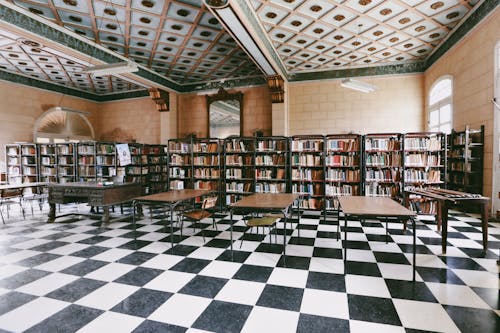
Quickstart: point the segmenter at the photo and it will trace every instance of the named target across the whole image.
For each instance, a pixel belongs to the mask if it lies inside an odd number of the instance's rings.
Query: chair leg
[[[0,215],[2,219],[3,224],[6,224],[5,221],[2,210],[1,206],[0,208]]]

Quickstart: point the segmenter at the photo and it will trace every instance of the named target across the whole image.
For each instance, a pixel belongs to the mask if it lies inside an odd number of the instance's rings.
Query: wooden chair
[[[3,207],[6,206],[7,210],[7,218],[11,217],[10,216],[9,212],[10,210],[10,206],[15,204],[19,205],[23,215],[24,220],[25,218],[25,213],[24,208],[22,204],[23,196],[23,191],[22,187],[17,189],[6,189],[0,191],[0,215],[4,224],[5,224],[5,220],[3,214]]]
[[[207,209],[215,207],[218,197],[216,196],[211,196],[205,198],[202,203],[201,209],[194,209],[183,212],[179,215],[181,219],[180,221],[181,225],[180,230],[181,228],[181,235],[182,237],[183,221],[183,217],[188,218],[193,221],[198,222],[204,219],[212,216],[214,214]],[[204,229],[199,228],[202,232],[203,239],[205,243]],[[216,227],[215,218],[212,221],[214,227]]]
[[[291,217],[291,207],[285,210],[280,214],[272,213],[274,214],[265,214],[259,217],[253,217],[247,220],[245,219],[244,221],[247,227],[250,227],[250,231],[253,227],[257,227],[257,233],[259,232],[258,229],[260,227],[268,227],[269,233],[269,242],[271,245],[272,238],[271,231],[271,227],[275,225],[280,219],[284,217],[289,218]],[[277,243],[277,229],[275,226],[275,243]],[[241,248],[244,240],[242,236],[241,240],[240,247]]]

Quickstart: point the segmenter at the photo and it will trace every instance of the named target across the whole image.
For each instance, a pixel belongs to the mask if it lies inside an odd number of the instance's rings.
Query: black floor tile
[[[190,237],[184,235],[182,236],[178,234],[174,234],[173,237],[173,241],[174,245],[180,243],[186,239]],[[170,235],[163,238],[159,240],[162,242],[169,243],[169,245],[172,241]],[[170,230],[168,230],[168,233],[170,233]]]
[[[83,276],[100,268],[104,266],[110,264],[107,262],[90,259],[88,259],[84,261],[74,265],[67,268],[60,272],[62,273],[80,276]]]
[[[245,262],[247,259],[251,254],[251,252],[233,250],[232,253],[230,250],[226,250],[220,255],[216,259],[216,260],[223,261],[227,261],[241,263]]]
[[[106,282],[94,280],[92,279],[81,278],[53,291],[46,295],[46,297],[52,298],[72,303],[89,294],[106,284]]]
[[[224,302],[214,300],[196,320],[192,327],[203,330],[217,332],[240,332],[252,309],[252,307],[247,305]]]
[[[318,231],[316,235],[318,239],[319,238],[322,238],[337,239],[337,232],[331,231],[332,232],[324,231]]]
[[[252,265],[245,265],[244,263],[232,278],[236,279],[259,282],[266,283],[273,270],[273,267],[268,267]]]
[[[14,291],[12,291],[7,293],[0,296],[0,316],[16,308],[33,300],[38,297],[31,295]]]
[[[346,244],[348,249],[355,249],[366,250],[370,250],[370,247],[368,242],[360,241],[352,241],[348,240],[346,243],[344,240],[342,240],[342,246],[343,248],[346,247]]]
[[[379,262],[383,263],[400,264],[410,264],[408,260],[405,255],[400,253],[382,252],[373,252],[374,255],[378,263]]]
[[[231,240],[221,239],[213,239],[209,241],[203,246],[207,247],[226,248],[230,247],[231,243]]]
[[[40,265],[58,258],[62,255],[58,255],[49,253],[41,253],[25,259],[18,262],[16,264],[21,266],[28,267],[34,267]]]
[[[462,248],[458,249],[461,250],[461,251],[471,258],[479,258],[494,259],[498,259],[498,253],[495,253],[491,251],[484,252],[483,249]]]
[[[372,322],[393,325],[401,326],[401,322],[391,299],[348,294],[348,299],[349,313],[350,319]]]
[[[307,314],[301,313],[299,319],[297,330],[297,333],[309,333],[313,332],[315,333],[346,332],[350,332],[350,328],[349,321],[344,319],[334,318],[325,317]]]
[[[229,280],[225,279],[199,275],[195,277],[188,283],[179,291],[181,293],[209,298],[214,298]]]
[[[342,249],[333,248],[329,248],[315,247],[313,251],[313,257],[330,258],[337,259],[341,259],[343,258]]]
[[[380,271],[376,263],[363,262],[347,261],[345,267],[346,265],[346,274],[351,274],[362,275],[380,277],[382,276]]]
[[[195,246],[181,245],[183,244],[178,244],[164,252],[166,254],[174,254],[180,256],[187,256],[191,253],[198,249],[199,248]]]
[[[279,244],[277,244],[261,243],[257,248],[255,251],[258,252],[263,252],[279,254],[283,252],[283,245]]]
[[[325,273],[319,272],[309,272],[308,277],[306,288],[326,290],[329,291],[344,292],[346,291],[345,282],[345,276],[340,274]]]
[[[420,267],[415,268],[424,281],[428,282],[447,283],[453,284],[464,285],[464,283],[457,275],[453,273],[453,271],[449,269],[440,268]]]
[[[398,280],[389,279],[385,279],[386,284],[393,299],[394,298],[412,300],[418,301],[431,302],[437,303],[438,302],[430,290],[424,282],[418,282]]]
[[[68,242],[56,241],[52,241],[47,243],[39,245],[29,249],[30,250],[34,251],[45,252],[50,251],[62,246],[70,244]]]
[[[301,237],[291,237],[288,242],[288,244],[299,245],[310,246],[314,246],[315,240],[314,238],[304,237],[301,234]]]
[[[99,236],[95,236],[88,238],[78,241],[78,243],[93,245],[103,242],[107,240],[111,239],[111,237]],[[122,235],[119,237],[123,237]]]
[[[15,274],[7,278],[0,280],[0,287],[8,289],[16,289],[26,284],[30,283],[50,274],[50,272],[34,269],[31,269]]]
[[[163,273],[163,270],[149,268],[143,267],[136,267],[136,268],[118,278],[114,282],[131,285],[138,286],[143,286],[162,273]]]
[[[126,264],[134,265],[138,266],[156,256],[156,254],[146,252],[142,252],[136,251],[116,261],[116,262]]]
[[[472,287],[473,290],[490,306],[495,310],[500,310],[500,293],[498,289],[499,288],[488,288]]]
[[[191,273],[198,273],[210,263],[212,261],[208,260],[191,258],[184,258],[184,259],[169,269],[171,270],[184,272]]]
[[[280,309],[294,311],[299,311],[301,304],[304,290],[299,288],[285,287],[283,286],[271,285],[267,284],[264,289],[258,301],[257,300],[257,305],[267,307]]]
[[[500,326],[500,317],[492,310],[468,308],[446,305],[442,305],[460,330],[465,332],[498,333]]]
[[[433,254],[431,250],[430,250],[424,245],[417,244],[416,247],[416,251],[414,251],[418,254]],[[398,244],[398,245],[403,252],[408,253],[413,253],[413,244]]]
[[[472,270],[481,271],[487,271],[482,266],[472,259],[468,258],[456,257],[444,256],[440,256],[440,258],[449,268],[458,269]]]
[[[417,237],[423,244],[428,245],[439,245],[439,247],[442,243],[442,241],[441,237],[419,237],[417,231]],[[448,246],[451,244],[447,243],[447,247]]]
[[[131,333],[182,333],[186,332],[187,328],[182,327],[163,323],[149,320],[145,320]]]
[[[43,235],[42,239],[52,240],[55,240],[66,237],[73,235],[73,233],[65,232],[58,232],[56,233],[44,236]],[[51,229],[54,230],[56,229]]]
[[[97,246],[90,246],[82,250],[75,252],[70,255],[75,256],[87,258],[90,258],[106,251],[110,249],[109,248]]]
[[[67,307],[24,332],[29,333],[43,333],[66,332],[75,332],[102,314],[104,311],[92,308],[85,307],[73,304],[72,304]]]
[[[151,241],[139,240],[132,240],[132,241],[125,243],[118,247],[118,248],[122,249],[137,250],[142,248],[152,243]]]
[[[118,312],[130,315],[135,316],[146,318],[151,314],[166,301],[173,295],[171,293],[148,289],[141,288],[133,294],[122,301],[112,308],[111,311]]]
[[[311,258],[296,256],[291,256],[287,255],[286,257],[282,255],[279,260],[277,264],[277,267],[282,267],[298,269],[307,270],[309,269],[310,259]]]

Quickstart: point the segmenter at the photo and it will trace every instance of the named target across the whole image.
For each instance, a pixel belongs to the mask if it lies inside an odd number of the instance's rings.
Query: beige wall
[[[377,87],[376,91],[368,94],[340,87],[340,80],[318,81],[303,83],[292,83],[288,85],[288,99],[289,135],[312,134],[336,134],[352,132],[362,134],[377,132],[403,132],[420,131],[424,129],[423,108],[423,84],[424,80],[422,74],[412,75],[360,78],[359,80],[373,84]]]
[[[480,125],[485,125],[485,160],[483,184],[484,188],[484,195],[491,196],[492,181],[494,110],[492,102],[494,85],[494,47],[500,40],[500,10],[497,10],[481,23],[465,38],[451,49],[425,72],[425,98],[427,106],[429,90],[433,83],[443,75],[451,75],[453,79],[453,127],[457,130],[463,130],[467,124],[477,129]]]

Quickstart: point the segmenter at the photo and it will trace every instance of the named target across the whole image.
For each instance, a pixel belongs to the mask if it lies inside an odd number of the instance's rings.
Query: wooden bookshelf
[[[403,163],[403,135],[398,133],[376,133],[374,134],[368,134],[364,136],[364,195],[397,198],[401,198]]]
[[[147,157],[147,164],[148,170],[147,177],[146,181],[149,186],[150,193],[155,193],[162,192],[166,191],[168,187],[167,152],[167,146],[159,144],[149,144],[143,146],[144,152]]]
[[[255,189],[254,177],[255,173],[255,139],[251,137],[237,137],[233,138],[227,138],[223,140],[224,148],[224,170],[223,175],[224,179],[225,199],[225,204],[228,205],[237,201],[243,196],[254,193]]]
[[[107,182],[112,181],[117,175],[117,171],[118,163],[117,165],[116,147],[114,142],[96,142],[96,182]]]
[[[301,135],[291,137],[290,161],[291,177],[291,189],[292,193],[299,193],[303,198],[300,209],[315,210],[322,210],[324,206],[325,182],[324,146],[325,142],[324,136],[312,135]]]
[[[128,143],[129,149],[131,156],[131,164],[125,166],[125,181],[128,182],[140,183],[142,188],[142,194],[149,194],[149,187],[147,183],[148,168],[147,165],[147,156],[143,151],[144,145],[140,143]]]
[[[192,160],[192,138],[187,138],[185,139],[172,139],[168,141],[168,148],[169,158],[168,165],[169,171],[168,178],[170,190],[177,189],[188,189],[193,188],[192,179],[192,173],[193,169]]]
[[[441,132],[420,132],[418,133],[408,133],[404,135],[404,190],[409,190],[426,188],[430,187],[435,188],[440,188],[445,184],[446,174],[446,135]],[[437,212],[437,201],[415,195],[406,196],[408,206],[414,211],[420,214],[428,214],[435,215]]]
[[[256,193],[286,193],[288,189],[288,150],[289,143],[288,138],[281,136],[275,136],[271,137],[255,137],[255,154],[254,158],[255,164],[255,182],[254,187]]]
[[[20,146],[21,155],[22,179],[22,183],[28,183],[40,181],[39,164],[37,163],[38,147],[35,143],[21,143]]]
[[[194,189],[203,189],[212,191],[213,194],[218,196],[218,202],[219,210],[223,205],[223,198],[224,192],[222,186],[222,174],[223,170],[221,160],[223,141],[215,138],[193,138],[191,147],[193,172],[192,173],[192,181]],[[202,198],[198,198],[194,201],[200,201],[201,203]]]
[[[457,131],[453,130],[450,136],[450,146],[448,152],[448,188],[454,190],[472,193],[482,194],[483,188],[484,143],[484,125],[477,129],[473,129],[466,125],[465,131]]]
[[[326,135],[325,148],[325,210],[339,209],[337,199],[340,196],[360,195],[362,190],[362,170],[361,166],[362,156],[362,137],[356,134],[334,135]]]
[[[57,174],[57,180],[59,183],[76,182],[76,169],[77,163],[75,154],[76,152],[76,143],[56,143],[56,152]]]
[[[39,159],[40,177],[40,181],[45,182],[49,182],[53,183],[57,182],[57,163],[56,144],[38,144]]]
[[[77,177],[78,181],[87,182],[96,182],[96,143],[93,141],[84,141],[77,144]]]

